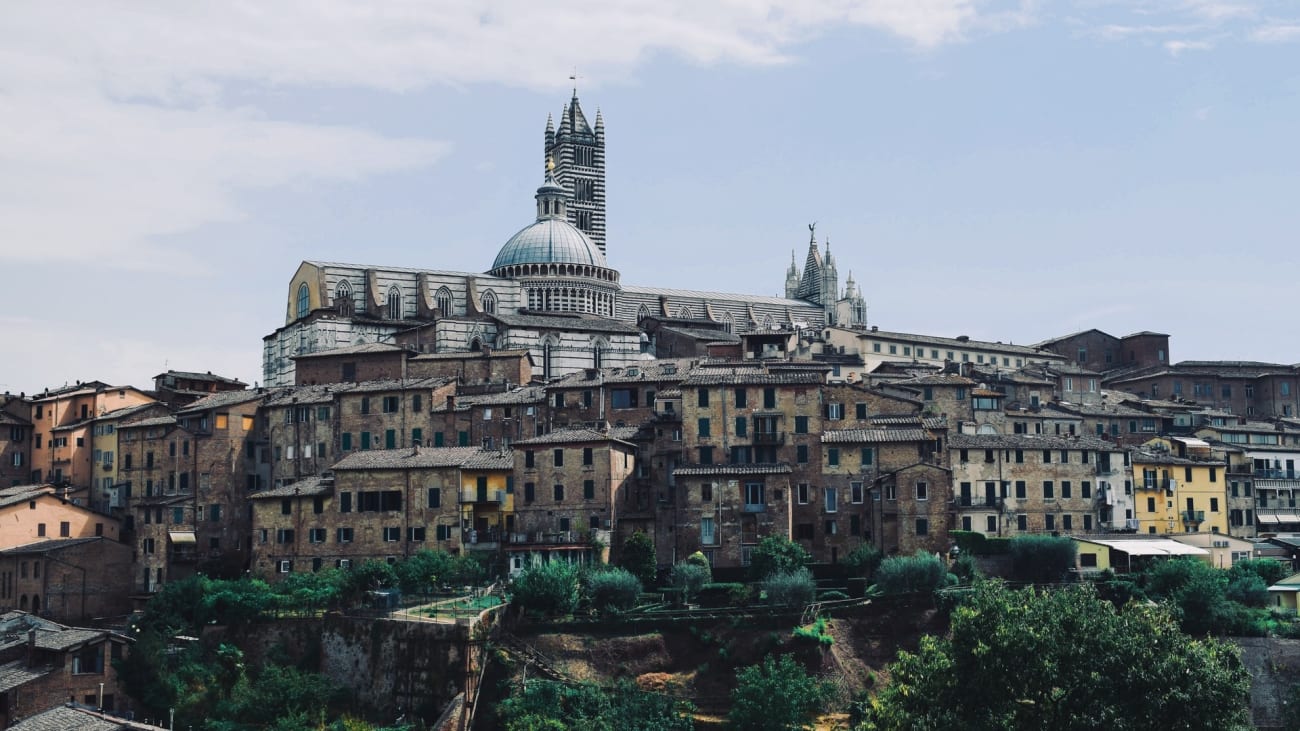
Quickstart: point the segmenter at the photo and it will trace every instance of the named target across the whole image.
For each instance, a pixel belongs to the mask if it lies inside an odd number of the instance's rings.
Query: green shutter
[[[341,446],[343,451],[350,451],[352,448],[352,433],[343,433],[341,438],[342,440]]]

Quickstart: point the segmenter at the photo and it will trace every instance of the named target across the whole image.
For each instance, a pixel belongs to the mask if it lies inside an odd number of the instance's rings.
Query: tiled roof
[[[1131,461],[1135,464],[1154,464],[1184,466],[1224,466],[1225,462],[1221,460],[1199,460],[1182,458],[1167,452],[1161,452],[1142,449],[1133,449],[1131,453]]]
[[[50,666],[28,667],[25,658],[0,665],[0,692],[7,692],[53,672],[54,668]],[[56,728],[60,731],[84,728],[79,725],[65,725],[51,728]],[[23,728],[21,724],[11,728]]]
[[[609,435],[616,439],[629,442],[633,440],[641,430],[642,426],[614,426],[609,428]]]
[[[933,440],[933,436],[923,429],[850,429],[825,431],[820,439],[824,443],[880,443],[926,441]]]
[[[435,360],[460,360],[485,357],[482,353],[478,352],[449,352],[445,353],[422,353],[413,356],[412,360],[430,361]],[[486,357],[491,358],[506,358],[531,357],[530,351],[523,349],[511,349],[507,350],[490,350]]]
[[[72,706],[58,706],[29,717],[16,725],[9,727],[10,731],[162,731],[162,727],[114,718],[84,708]]]
[[[558,429],[544,435],[514,442],[518,446],[522,446],[575,443],[612,441],[623,441],[612,434],[602,432],[587,428],[573,428],[571,429]]]
[[[693,339],[708,342],[739,343],[740,337],[720,329],[669,327],[663,327],[661,330]]]
[[[789,299],[776,297],[709,291],[701,291],[627,285],[623,285],[622,290],[630,294],[654,295],[672,298],[679,298],[729,301],[781,306],[797,310],[821,309],[805,300]]]
[[[39,554],[88,543],[106,540],[98,535],[90,537],[49,539],[0,550],[0,554],[14,555],[19,554]]]
[[[334,464],[331,468],[336,471],[380,469],[396,469],[458,467],[482,450],[478,447],[420,447],[385,450],[366,450],[352,452]]]
[[[158,426],[172,426],[177,424],[177,420],[174,416],[168,415],[143,419],[122,424],[118,427],[119,429],[138,428],[144,428]]]
[[[514,457],[512,452],[507,450],[482,450],[468,458],[461,464],[461,469],[472,470],[512,470],[514,466]]]
[[[910,386],[914,385],[923,386],[963,386],[967,387],[976,385],[976,381],[956,374],[936,373],[937,374],[923,375],[901,380],[893,381],[893,385]]]
[[[949,448],[954,449],[1034,449],[1123,451],[1123,448],[1113,443],[1091,436],[1083,435],[1071,437],[1064,436],[1029,434],[976,435],[952,434],[949,438]]]
[[[91,421],[101,422],[117,420],[154,409],[167,409],[166,405],[159,402],[154,401],[148,403],[140,404],[104,413]]]
[[[603,368],[599,378],[606,384],[680,382],[692,368],[692,361],[688,359],[660,359],[641,362],[631,366]],[[549,387],[554,388],[558,387],[563,388],[578,386],[589,386],[596,382],[597,378],[588,376],[586,371],[579,371],[567,375],[551,383]]]
[[[216,375],[209,372],[203,373],[169,370],[164,373],[156,375],[154,380],[168,376],[172,376],[179,379],[202,381],[235,385],[246,387],[246,384],[236,379]]]
[[[36,639],[36,648],[43,649],[61,651],[76,647],[95,640],[106,638],[112,633],[106,630],[79,628],[66,628],[60,631],[38,631]]]
[[[784,474],[788,474],[793,471],[790,465],[785,463],[772,463],[770,464],[725,464],[703,465],[684,465],[677,468],[673,471],[674,476],[710,476]]]
[[[937,345],[958,350],[962,349],[979,350],[995,350],[1005,353],[1014,353],[1053,360],[1060,360],[1064,358],[1054,353],[1041,351],[1035,347],[1021,346],[1011,344],[976,340],[967,338],[963,339],[908,333],[894,332],[874,329],[868,330],[852,329],[854,333],[863,338],[877,338],[889,340],[895,340],[909,344]],[[836,328],[844,331],[850,328]]]
[[[682,387],[690,387],[716,385],[820,385],[824,383],[824,376],[818,372],[795,371],[775,373],[748,369],[738,369],[733,371],[715,372],[704,370],[693,371],[682,383]]]
[[[364,354],[385,353],[400,353],[405,349],[395,345],[383,343],[362,343],[333,349],[293,356],[292,359],[296,360]]]
[[[244,390],[240,391],[225,391],[216,393],[190,404],[179,410],[177,414],[188,414],[216,408],[221,408],[260,399],[265,395],[255,390]]]
[[[48,485],[30,485],[26,486],[18,486],[0,490],[0,508],[29,501],[36,498],[55,493],[55,488]]]
[[[333,480],[322,480],[318,475],[301,479],[292,483],[250,494],[250,499],[261,499],[307,497],[332,494],[333,490]]]
[[[682,398],[683,394],[680,388],[672,388],[670,389],[663,389],[657,392],[657,397],[660,398],[673,399]]]
[[[31,422],[4,411],[0,410],[0,425],[31,426]]]
[[[454,407],[456,411],[466,411],[473,407],[505,405],[517,405],[540,404],[545,400],[545,388],[538,386],[517,387],[508,391],[484,394],[464,395],[456,395]],[[444,413],[448,411],[447,401],[443,400],[431,409],[433,413]]]
[[[533,328],[575,331],[588,331],[637,335],[641,332],[637,327],[615,320],[591,316],[567,316],[550,313],[545,315],[535,314],[520,314],[516,315],[498,314],[491,314],[490,317],[509,327],[529,329]]]
[[[1119,404],[1113,404],[1105,403],[1101,404],[1057,403],[1052,405],[1055,409],[1085,417],[1135,418],[1152,417],[1151,413]]]
[[[869,418],[870,423],[877,426],[894,427],[903,427],[910,426],[928,429],[934,429],[947,430],[949,421],[943,417],[930,417],[902,415],[880,415]]]
[[[437,388],[452,382],[453,378],[431,377],[419,379],[389,379],[365,381],[354,383],[349,392],[356,393],[366,393],[401,390],[406,391]]]
[[[267,390],[265,404],[269,407],[277,407],[289,405],[305,405],[327,403],[331,403],[336,393],[351,391],[356,384],[350,383],[333,383],[329,384],[319,384],[292,386]]]

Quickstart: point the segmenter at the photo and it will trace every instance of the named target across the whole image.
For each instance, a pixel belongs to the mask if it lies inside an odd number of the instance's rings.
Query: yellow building
[[[96,381],[44,392],[32,397],[33,450],[32,457],[33,480],[57,484],[67,484],[77,488],[89,488],[101,485],[105,462],[102,446],[96,459],[92,428],[98,418],[116,411],[154,402],[152,397],[130,386],[116,387]]]
[[[462,518],[462,535],[465,548],[469,550],[493,550],[499,548],[500,544],[516,527],[513,513],[514,491],[513,479],[514,457],[509,451],[485,451],[474,454],[460,465],[461,473],[460,503]]]
[[[122,494],[119,473],[124,463],[118,444],[118,429],[122,424],[152,417],[164,416],[170,413],[165,404],[151,400],[145,403],[108,412],[94,418],[90,425],[92,470],[89,479],[89,502],[92,509],[106,513],[115,508],[123,508],[130,495]]]
[[[1149,534],[1200,533],[1228,533],[1225,462],[1208,457],[1208,445],[1204,456],[1182,444],[1163,439],[1153,439],[1131,453],[1134,491],[1135,516],[1139,523],[1139,532]]]

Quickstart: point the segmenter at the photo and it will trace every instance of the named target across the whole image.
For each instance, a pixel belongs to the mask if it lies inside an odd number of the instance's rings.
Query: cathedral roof
[[[566,221],[558,218],[543,218],[517,232],[499,252],[492,266],[493,271],[505,266],[520,264],[546,264],[555,263],[589,265],[606,268],[607,264],[604,256],[587,235]]]

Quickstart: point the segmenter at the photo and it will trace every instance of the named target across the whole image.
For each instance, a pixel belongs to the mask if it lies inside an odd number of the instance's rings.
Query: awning
[[[192,531],[169,531],[168,535],[171,542],[178,545],[187,544],[196,544],[196,534]]]
[[[1275,524],[1280,523],[1293,523],[1300,522],[1300,513],[1257,513],[1256,518],[1259,523]]]
[[[1138,555],[1208,555],[1209,551],[1196,547],[1180,543],[1171,539],[1132,539],[1128,540],[1110,539],[1085,539],[1090,542],[1104,545],[1110,548],[1124,552],[1131,556]]]

